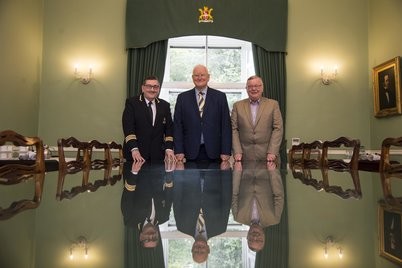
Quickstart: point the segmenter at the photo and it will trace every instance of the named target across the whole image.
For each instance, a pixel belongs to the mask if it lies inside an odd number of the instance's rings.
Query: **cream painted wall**
[[[111,268],[124,268],[124,223],[120,206],[122,190],[122,182],[118,180],[116,184],[98,188],[95,193],[87,192],[78,194],[73,198],[56,201],[56,190],[58,186],[58,174],[54,172],[47,174],[44,187],[49,191],[44,192],[40,207],[36,211],[36,234],[35,268],[65,268],[69,267],[90,268],[98,267]],[[69,260],[69,249],[71,245],[79,236],[85,236],[89,244],[89,257],[86,261],[83,257],[83,251],[78,248],[75,249],[75,260]],[[62,190],[70,191],[82,182],[82,173],[66,175]],[[93,183],[97,180],[103,180],[104,170],[91,170],[89,180]],[[114,176],[118,171],[113,171]]]
[[[402,37],[400,33],[402,26],[402,19],[401,15],[402,9],[402,1],[398,0],[388,0],[384,1],[378,0],[370,0],[369,33],[369,46],[368,73],[370,74],[369,85],[371,90],[372,86],[372,76],[371,72],[373,67],[397,56],[402,56]],[[371,143],[373,148],[380,149],[382,140],[387,137],[398,137],[402,136],[402,116],[399,115],[391,117],[381,118],[375,118],[373,108],[370,111],[370,121]],[[370,91],[371,106],[373,103],[372,99],[373,97],[372,91]]]
[[[371,233],[376,223],[377,206],[372,206],[376,197],[372,195],[373,187],[380,187],[380,180],[374,185],[370,184],[372,180],[370,172],[360,173],[359,177],[364,198],[357,200],[353,198],[343,199],[336,195],[323,191],[317,191],[313,186],[305,185],[299,180],[294,178],[290,171],[286,178],[287,192],[289,231],[289,268],[342,268],[346,267],[367,268],[384,267],[374,265],[377,254],[374,250]],[[339,186],[343,189],[356,189],[353,184],[352,177],[349,173],[342,173],[334,171],[329,171],[329,184]],[[326,260],[323,255],[324,241],[327,236],[333,236],[337,246],[341,246],[344,254],[342,259],[338,258],[336,248],[330,248],[328,252],[329,256]],[[311,176],[318,181],[324,179],[320,170],[312,170]]]
[[[32,0],[2,0],[0,3],[0,34],[1,38],[0,45],[0,89],[1,93],[0,102],[0,130],[11,129],[28,136],[33,136],[37,135],[38,121],[40,78],[42,58],[42,32],[43,4],[42,0],[30,1]]]
[[[73,136],[82,140],[115,141],[121,143],[123,139],[121,123],[121,116],[126,95],[126,54],[124,42],[125,0],[106,1],[89,0],[85,1],[73,0],[69,1],[57,0],[45,1],[44,13],[43,70],[40,100],[39,125],[39,133],[46,144],[56,145],[58,138]],[[81,63],[82,68],[88,70],[88,65],[93,63],[94,80],[85,86],[73,77],[74,63]]]
[[[309,0],[289,0],[287,75],[287,93],[286,136],[289,148],[291,137],[300,137],[301,141],[326,140],[334,139],[340,136],[347,136],[360,139],[362,144],[367,146],[370,141],[370,127],[371,97],[368,83],[367,60],[368,49],[367,45],[368,37],[367,21],[368,17],[368,4],[366,0],[350,0],[331,1]],[[322,85],[320,78],[320,66],[331,67],[338,64],[338,75],[335,82],[329,85]]]
[[[372,90],[373,83],[372,68],[388,60],[397,56],[402,56],[402,49],[401,45],[402,39],[400,32],[402,25],[402,19],[400,15],[402,8],[402,1],[398,0],[369,0],[369,19],[368,23],[369,35],[369,46],[368,63],[369,85]],[[370,118],[371,148],[380,149],[382,140],[388,137],[398,137],[402,136],[402,117],[398,115],[390,117],[380,118],[374,117],[374,110],[370,110]],[[388,261],[383,258],[376,258],[376,267],[388,268],[397,266]],[[394,196],[401,196],[402,185],[394,182],[392,184]],[[377,187],[378,196],[381,197],[381,190]],[[370,94],[370,99],[373,100],[373,93],[371,89]],[[378,242],[377,237],[373,236],[376,242],[378,247]],[[370,102],[373,106],[373,101]]]
[[[35,259],[35,246],[36,242],[35,237],[35,209],[27,210],[17,216],[14,216],[6,220],[0,220],[0,267],[15,268],[27,267],[28,268],[33,268]],[[35,183],[33,179],[17,185],[0,185],[1,207],[3,209],[9,208],[12,203],[24,199],[33,199]]]

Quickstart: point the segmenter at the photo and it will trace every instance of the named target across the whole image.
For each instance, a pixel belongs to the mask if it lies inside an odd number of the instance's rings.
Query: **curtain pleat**
[[[263,95],[267,97],[278,101],[283,119],[284,131],[284,138],[285,136],[286,114],[286,63],[285,65],[286,56],[286,52],[270,52],[255,44],[252,45],[256,74],[262,78],[264,85],[264,90]],[[280,223],[265,229],[266,245],[263,250],[257,253],[255,267],[267,268],[265,267],[288,268],[288,256],[289,252],[288,237],[289,237],[288,230],[287,203],[285,197],[285,202]],[[280,151],[281,161],[281,169],[286,170],[287,163],[286,140],[283,139]],[[286,196],[286,172],[283,171],[282,178],[284,190]]]
[[[164,262],[163,249],[162,244],[160,240],[156,248],[150,249],[143,248],[140,244],[139,239],[139,232],[137,227],[125,226],[125,230],[124,263],[124,268],[143,268],[147,267],[158,268],[165,268]]]
[[[263,95],[269,98],[277,100],[280,106],[281,113],[283,118],[284,132],[284,136],[286,137],[285,133],[286,117],[286,66],[285,62],[286,58],[286,52],[271,52],[267,51],[263,48],[255,44],[254,43],[252,47],[253,51],[253,55],[256,74],[262,78],[264,85],[264,91]],[[281,161],[281,168],[286,168],[287,162],[286,142],[284,137],[280,151]]]
[[[163,79],[165,68],[165,63],[167,54],[167,50],[168,40],[161,40],[153,43],[144,48],[128,49],[127,77],[127,97],[137,96],[141,91],[141,85],[144,78],[151,75],[155,75],[159,78],[161,83]]]

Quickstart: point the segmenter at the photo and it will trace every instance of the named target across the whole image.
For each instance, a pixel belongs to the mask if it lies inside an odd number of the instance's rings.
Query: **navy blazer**
[[[220,170],[218,164],[214,167],[210,165],[206,167],[208,170],[204,172],[203,167],[189,167],[192,163],[186,163],[185,170],[176,170],[173,175],[174,176],[173,199],[173,210],[177,228],[181,232],[194,237],[200,208],[203,208],[206,230],[208,239],[226,232],[230,211],[232,196],[232,174],[231,170]],[[204,179],[203,188],[203,192],[201,189],[201,175]]]
[[[214,159],[219,159],[221,154],[231,155],[231,144],[232,140],[230,116],[227,99],[224,93],[212,88],[208,88],[202,118],[200,117],[195,90],[196,88],[180,93],[177,98],[174,115],[174,142],[175,154],[184,153],[187,160],[193,160],[197,158],[201,142],[201,134],[202,132],[206,151],[209,158]]]

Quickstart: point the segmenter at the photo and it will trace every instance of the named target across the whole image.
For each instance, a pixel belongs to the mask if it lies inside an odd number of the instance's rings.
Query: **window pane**
[[[237,268],[241,268],[246,261],[242,259],[242,238],[222,237],[215,237],[208,240],[208,244],[210,247],[210,253],[206,263],[197,264],[193,261],[192,256],[191,249],[195,239],[169,239],[168,244],[168,263],[167,267],[171,268],[194,267],[206,267]]]
[[[176,48],[172,47],[174,48],[170,48],[170,61],[169,63],[170,67],[170,71],[169,82],[191,82],[192,80],[191,76],[193,67],[198,64],[205,62],[205,49],[199,48]]]
[[[214,49],[208,48],[208,64],[209,70],[211,74],[211,81],[222,83],[235,83],[240,82],[241,76],[241,48],[230,48]]]

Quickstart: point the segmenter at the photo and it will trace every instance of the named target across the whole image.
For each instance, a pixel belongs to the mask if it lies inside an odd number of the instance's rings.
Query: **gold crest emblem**
[[[213,16],[211,14],[213,10],[213,8],[209,8],[206,6],[204,6],[202,10],[201,8],[198,9],[200,13],[199,18],[199,23],[203,22],[204,23],[213,23]]]

